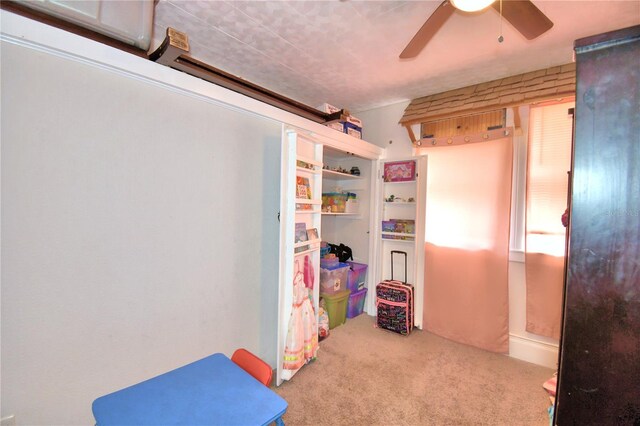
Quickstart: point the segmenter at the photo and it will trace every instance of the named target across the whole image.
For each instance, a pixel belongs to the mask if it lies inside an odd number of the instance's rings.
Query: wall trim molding
[[[509,338],[509,356],[518,359],[528,362],[557,370],[558,354],[559,348],[558,344],[554,344],[541,341],[527,337],[515,335],[510,333]]]

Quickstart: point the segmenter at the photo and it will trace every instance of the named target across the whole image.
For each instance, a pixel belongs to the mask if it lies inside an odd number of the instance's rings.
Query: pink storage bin
[[[350,294],[347,307],[347,311],[346,318],[353,318],[363,313],[365,299],[366,297],[367,289],[365,288],[361,290]]]
[[[348,273],[347,288],[353,293],[363,289],[366,285],[366,280],[367,266],[368,265],[351,261],[346,262],[350,265],[350,269]]]
[[[349,265],[345,263],[339,263],[335,266],[331,266],[326,268],[322,267],[320,269],[320,292],[328,294],[333,294],[341,291],[346,290],[349,269]]]

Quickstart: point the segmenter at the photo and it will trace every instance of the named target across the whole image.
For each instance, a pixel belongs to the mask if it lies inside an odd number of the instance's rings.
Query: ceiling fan
[[[478,12],[492,6],[528,40],[532,40],[547,31],[553,26],[553,22],[545,15],[529,0],[445,0],[437,8],[418,31],[399,56],[401,60],[416,57],[457,8],[465,12]]]

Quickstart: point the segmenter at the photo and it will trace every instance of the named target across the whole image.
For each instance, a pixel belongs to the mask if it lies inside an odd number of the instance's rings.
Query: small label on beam
[[[179,32],[173,28],[169,27],[167,30],[167,35],[169,38],[170,45],[183,50],[187,52],[190,50],[188,36],[186,33]]]

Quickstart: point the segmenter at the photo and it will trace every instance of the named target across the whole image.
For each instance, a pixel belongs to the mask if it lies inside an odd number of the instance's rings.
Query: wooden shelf
[[[320,246],[315,247],[311,248],[310,249],[295,253],[294,252],[294,257],[295,257],[318,251],[320,250]]]
[[[361,214],[359,213],[342,213],[326,212],[322,212],[322,215],[333,216],[358,216]]]
[[[301,246],[317,244],[321,243],[321,239],[315,239],[313,240],[301,241],[297,243],[294,244],[294,248],[303,247]]]
[[[385,201],[384,204],[387,205],[391,205],[408,206],[414,206],[417,204],[414,202],[389,202]]]
[[[317,199],[306,199],[296,198],[295,201],[296,204],[304,204],[317,205],[321,205],[322,203],[322,201]]]
[[[381,239],[382,241],[389,242],[409,243],[414,243],[415,241],[416,240],[400,239],[382,238]]]
[[[297,172],[311,174],[318,175],[322,173],[321,169],[311,169],[298,166],[296,166],[296,170]]]
[[[319,167],[321,170],[323,166],[323,163],[315,160],[309,157],[301,156],[297,155],[299,156],[296,156],[296,161],[300,161]],[[310,170],[312,169],[308,169],[306,170]]]
[[[408,242],[412,243],[415,242],[415,234],[402,233],[390,232],[381,232],[382,238],[380,238],[384,241],[401,242]],[[384,238],[384,236],[392,236],[405,237],[405,239],[388,238]]]
[[[384,184],[394,185],[398,185],[411,184],[416,183],[416,180],[411,180],[409,181],[405,181],[391,182],[387,182],[383,181]]]
[[[363,177],[358,175],[354,175],[346,173],[343,173],[327,169],[323,169],[322,172],[324,178],[332,180],[353,179],[363,179]]]
[[[383,231],[382,234],[383,235],[398,236],[415,237],[415,234],[404,233],[392,232]]]

